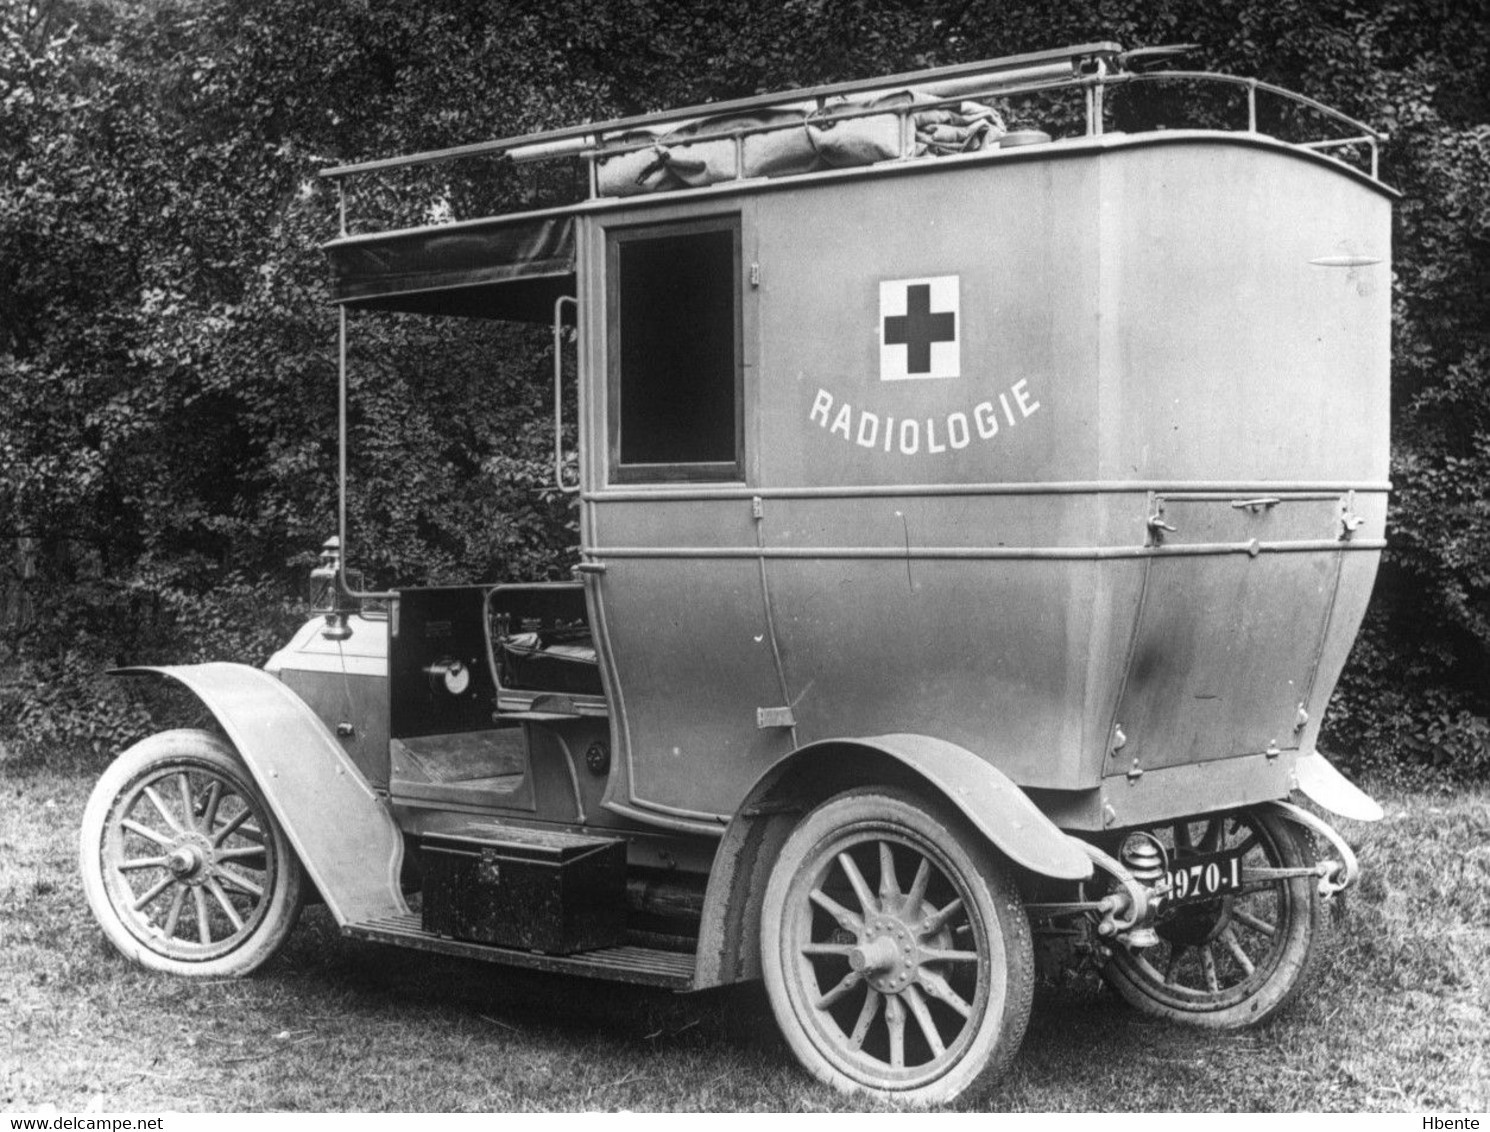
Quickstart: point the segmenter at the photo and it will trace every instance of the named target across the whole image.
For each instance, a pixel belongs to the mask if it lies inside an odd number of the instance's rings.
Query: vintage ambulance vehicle
[[[242,975],[273,956],[314,894],[349,936],[505,964],[689,991],[761,978],[792,1050],[821,1080],[911,1103],[945,1102],[998,1076],[1021,1044],[1040,955],[1099,962],[1115,990],[1142,1011],[1224,1030],[1269,1019],[1301,989],[1320,944],[1322,902],[1357,875],[1349,845],[1294,794],[1355,820],[1381,813],[1314,750],[1321,719],[1363,615],[1381,552],[1387,499],[1391,191],[1376,176],[1378,132],[1267,83],[1144,67],[1158,57],[1103,43],[598,124],[326,171],[343,193],[343,233],[326,246],[342,331],[342,527],[321,568],[325,609],[262,669],[227,663],[130,670],[183,684],[211,710],[216,730],[163,732],[124,752],[96,786],[81,836],[89,903],[115,946],[147,967],[189,975]],[[386,311],[552,324],[557,487],[577,495],[582,536],[569,582],[505,578],[371,595],[349,586],[345,490],[348,327]],[[359,186],[391,171],[438,173],[473,158],[570,164],[585,190],[565,205],[388,230],[351,231]],[[1136,129],[1119,111],[1176,84],[1231,93],[1234,119]],[[1059,100],[1045,129],[1008,128],[1009,117]]]

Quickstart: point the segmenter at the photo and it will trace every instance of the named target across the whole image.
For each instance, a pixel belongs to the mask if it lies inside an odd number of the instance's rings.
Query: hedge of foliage
[[[0,537],[10,603],[0,655],[0,740],[14,751],[116,746],[149,725],[144,710],[98,675],[115,662],[225,658],[261,661],[301,615],[295,595],[334,519],[335,328],[317,245],[335,232],[335,204],[313,174],[321,166],[756,92],[1097,40],[1197,44],[1186,65],[1255,76],[1313,96],[1390,132],[1382,169],[1403,192],[1396,232],[1393,495],[1387,555],[1369,618],[1327,722],[1328,743],[1363,767],[1485,776],[1490,765],[1490,350],[1485,307],[1490,294],[1490,21],[1483,6],[1443,0],[1284,0],[1004,2],[552,0],[539,4],[467,0],[24,0],[0,7]],[[358,561],[378,584],[554,575],[576,537],[572,510],[546,488],[545,345],[507,327],[448,338],[416,319],[382,318],[358,327],[353,445]],[[384,211],[416,220],[430,200],[391,184]],[[493,172],[483,183],[489,196],[528,193],[533,187]]]

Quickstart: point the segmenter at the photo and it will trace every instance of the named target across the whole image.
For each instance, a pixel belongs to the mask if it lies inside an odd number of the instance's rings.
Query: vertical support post
[[[560,492],[575,493],[580,490],[580,484],[566,485],[563,470],[562,421],[563,324],[563,314],[564,304],[569,303],[575,308],[577,324],[577,298],[570,296],[561,296],[555,300],[552,331],[553,339],[554,365],[554,460],[555,483]]]
[[[339,642],[350,638],[352,632],[347,615],[357,607],[346,603],[352,592],[345,575],[347,556],[346,491],[347,475],[347,322],[345,305],[339,305],[338,380],[338,535],[336,541],[337,554],[330,560],[323,550],[323,566],[329,574],[325,627],[321,630],[323,638]],[[327,541],[328,550],[332,540]]]
[[[345,304],[338,305],[339,320],[338,367],[338,535],[340,541],[342,564],[349,558],[349,548],[347,526],[347,496],[348,440],[347,407],[349,394],[347,354],[347,316]]]
[[[339,235],[343,237],[348,236],[346,188],[344,177],[337,177],[336,182],[338,197],[339,221]]]
[[[1257,87],[1257,79],[1251,79],[1247,85],[1248,125],[1248,132],[1257,133],[1257,107],[1256,103]]]
[[[1093,136],[1100,136],[1104,133],[1105,99],[1105,81],[1107,73],[1107,68],[1105,60],[1099,58],[1096,62],[1096,71],[1094,84],[1092,88],[1091,117],[1092,128],[1091,132]]]

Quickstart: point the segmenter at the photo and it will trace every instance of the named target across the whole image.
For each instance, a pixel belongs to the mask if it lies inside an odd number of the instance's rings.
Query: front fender
[[[114,675],[159,677],[174,680],[193,692],[215,717],[247,767],[339,924],[408,913],[399,884],[404,838],[390,814],[325,724],[300,698],[273,676],[249,666],[225,662],[182,666],[143,666],[114,670]]]

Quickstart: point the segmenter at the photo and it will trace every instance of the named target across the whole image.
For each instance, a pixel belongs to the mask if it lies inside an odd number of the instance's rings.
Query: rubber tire
[[[119,755],[97,782],[85,809],[80,834],[80,862],[84,891],[91,909],[111,944],[128,958],[146,968],[189,977],[233,977],[249,975],[271,959],[286,942],[298,919],[306,889],[303,869],[289,841],[242,761],[227,742],[209,731],[180,729],[153,734]],[[265,914],[251,932],[225,954],[201,960],[183,959],[161,953],[128,929],[113,901],[105,875],[103,844],[113,807],[139,780],[175,766],[205,771],[228,780],[261,817],[266,840],[272,842],[277,864]]]
[[[1293,1002],[1311,982],[1311,974],[1319,952],[1318,941],[1323,931],[1323,903],[1314,878],[1306,876],[1284,881],[1290,911],[1282,945],[1276,956],[1269,952],[1270,973],[1256,990],[1238,1002],[1220,1006],[1188,1002],[1173,994],[1162,995],[1125,950],[1116,950],[1103,971],[1104,978],[1129,1003],[1146,1014],[1192,1026],[1223,1031],[1237,1031],[1264,1023]],[[1274,844],[1278,860],[1275,867],[1306,867],[1313,864],[1312,842],[1295,824],[1274,813],[1256,809],[1245,811],[1249,820],[1256,823]]]
[[[802,1065],[817,1078],[844,1092],[868,1092],[893,1102],[911,1105],[944,1104],[971,1090],[983,1089],[1003,1074],[1019,1050],[1030,1015],[1035,974],[1031,931],[1021,898],[1006,871],[985,840],[958,815],[911,792],[899,789],[870,787],[846,792],[827,800],[807,815],[787,838],[769,879],[762,906],[761,950],[764,981],[779,1028]],[[788,934],[784,929],[787,896],[797,875],[823,846],[854,827],[891,831],[938,853],[937,864],[945,873],[954,868],[990,939],[995,932],[1005,958],[1002,971],[990,971],[992,990],[1003,989],[1002,1009],[987,1008],[963,1056],[933,1080],[910,1089],[888,1088],[845,1071],[821,1051],[808,1028],[796,1016],[783,969]]]

